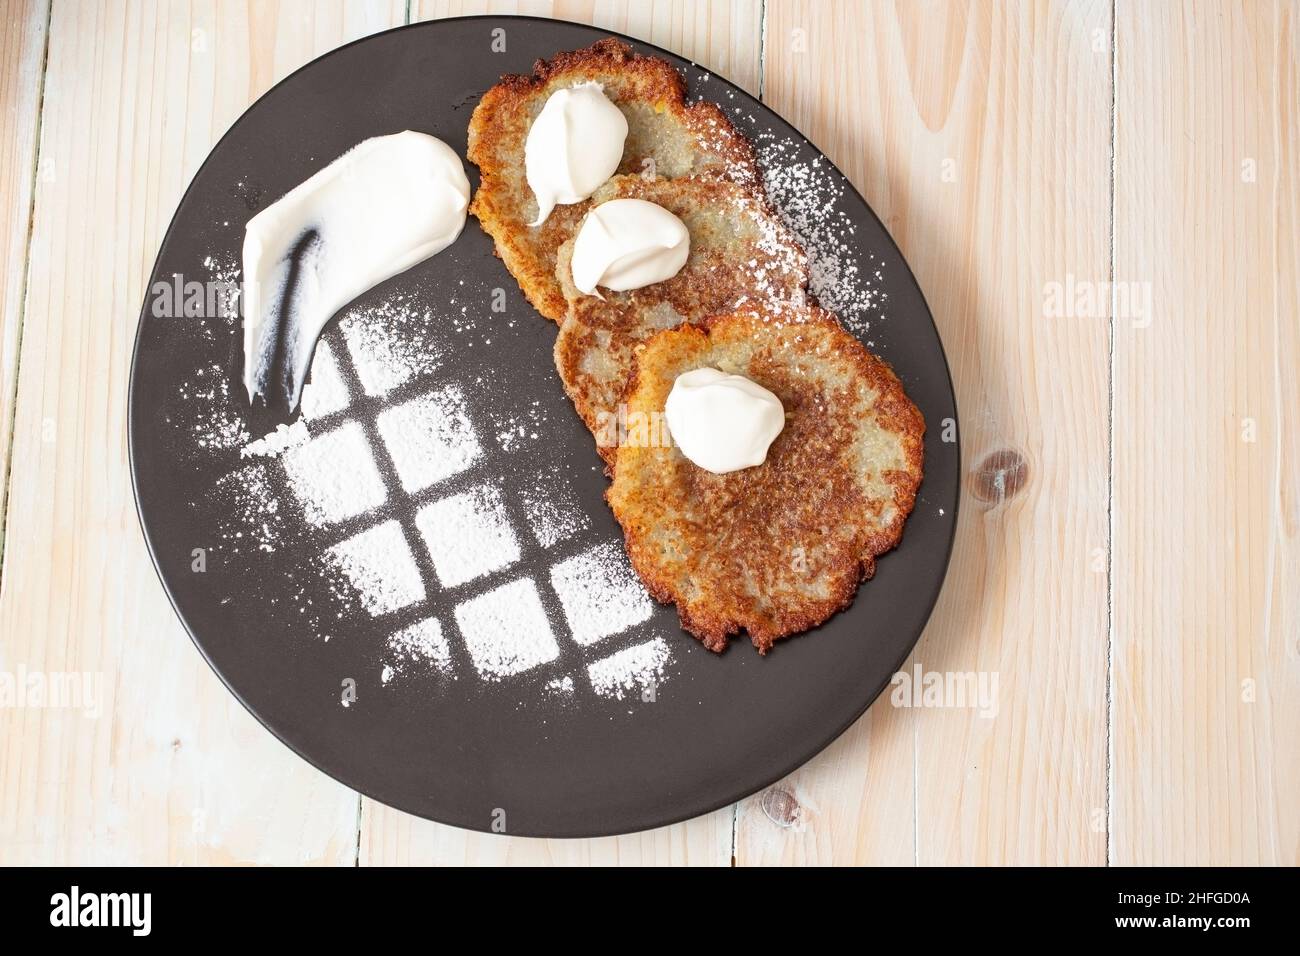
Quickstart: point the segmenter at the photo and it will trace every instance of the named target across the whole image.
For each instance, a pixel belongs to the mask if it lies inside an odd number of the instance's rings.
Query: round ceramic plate
[[[640,830],[689,818],[739,799],[792,771],[840,735],[879,694],[915,643],[939,593],[952,545],[960,474],[953,391],[941,342],[913,276],[879,220],[837,170],[781,118],[735,87],[667,51],[628,41],[681,69],[692,96],[712,99],[752,138],[769,173],[769,193],[816,260],[820,291],[850,329],[892,364],[928,422],[924,482],[899,549],[884,556],[850,608],[761,658],[742,637],[723,655],[710,654],[679,627],[674,609],[653,604],[627,567],[593,443],[561,390],[550,355],[556,327],[531,310],[472,218],[453,247],[362,296],[328,326],[314,361],[301,424],[280,441],[247,448],[278,424],[243,395],[241,329],[226,294],[237,279],[244,224],[255,213],[364,138],[409,129],[433,133],[463,156],[471,108],[503,72],[529,72],[535,59],[583,47],[608,34],[585,26],[526,18],[483,17],[416,24],[345,45],[291,75],[253,105],[214,148],[181,202],[161,248],[139,325],[130,386],[131,457],[139,514],[160,578],[194,642],[227,686],[262,723],[296,752],[349,787],[405,811],[467,828],[524,835],[578,837]]]

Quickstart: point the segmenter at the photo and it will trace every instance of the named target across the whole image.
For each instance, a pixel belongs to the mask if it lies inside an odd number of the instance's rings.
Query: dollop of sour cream
[[[676,215],[654,203],[639,199],[623,198],[603,203],[588,212],[574,241],[571,266],[574,285],[585,294],[600,297],[596,287],[602,286],[613,291],[627,291],[641,288],[673,277],[682,269],[689,255],[690,239],[686,226]]]
[[[671,437],[686,457],[700,467],[717,475],[763,464],[771,444],[784,428],[785,410],[775,394],[742,375],[728,374],[714,368],[705,367],[683,373],[676,378],[665,405],[665,416]]]
[[[465,224],[471,189],[459,156],[441,140],[423,133],[408,131],[364,140],[247,221],[242,253],[245,366],[244,375],[248,398],[280,392],[293,410],[297,406],[320,331],[339,309],[368,289],[444,249],[457,238]]]
[[[542,225],[557,204],[572,204],[586,199],[616,172],[621,161],[628,128],[626,117],[605,95],[600,83],[588,82],[553,92],[531,125],[525,143],[525,176],[538,204],[538,217],[532,226]]]

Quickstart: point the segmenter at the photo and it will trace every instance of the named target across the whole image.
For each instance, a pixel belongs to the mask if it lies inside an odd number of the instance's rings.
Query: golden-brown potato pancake
[[[656,599],[677,604],[682,625],[713,651],[725,650],[729,635],[743,631],[764,655],[777,639],[815,627],[851,602],[860,582],[874,575],[876,557],[897,545],[922,477],[924,420],[887,364],[864,349],[829,313],[811,307],[796,315],[739,312],[657,333],[639,353],[634,380],[627,397],[630,433],[618,452],[607,499],[624,530],[630,561]],[[762,465],[720,475],[697,467],[669,442],[661,413],[677,375],[706,366],[746,376],[776,394],[784,406],[787,421]]]

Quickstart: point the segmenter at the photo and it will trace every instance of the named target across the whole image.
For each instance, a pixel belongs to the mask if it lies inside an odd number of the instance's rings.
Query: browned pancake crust
[[[656,332],[746,306],[774,308],[781,302],[800,309],[805,303],[808,278],[807,256],[770,208],[761,191],[729,181],[709,179],[648,180],[637,175],[614,178],[591,197],[593,206],[622,197],[654,202],[683,219],[691,238],[690,258],[680,271],[670,279],[628,292],[601,291],[601,298],[585,295],[573,285],[570,264],[573,240],[566,241],[558,251],[557,276],[569,307],[554,349],[557,371],[580,416],[596,437],[601,456],[611,462],[616,448],[605,425],[613,419],[632,375],[638,349]]]
[[[532,305],[545,316],[558,322],[565,316],[566,302],[555,276],[556,249],[571,236],[587,207],[586,202],[556,207],[542,226],[530,227],[538,208],[525,176],[524,146],[530,125],[552,92],[581,82],[596,81],[628,118],[629,130],[620,173],[641,173],[650,159],[656,174],[670,178],[690,175],[719,177],[756,184],[758,177],[752,147],[715,104],[701,101],[687,106],[683,79],[667,61],[634,53],[627,44],[609,37],[586,49],[562,53],[548,61],[538,61],[531,76],[506,75],[482,97],[469,123],[468,158],[480,168],[481,184],[469,209],[494,241],[496,250]]]
[[[626,403],[634,425],[660,412],[677,375],[705,365],[745,375],[778,395],[788,415],[785,429],[772,444],[765,464],[719,476],[693,465],[675,446],[663,447],[634,434],[619,450],[607,499],[624,531],[630,561],[656,600],[677,603],[682,625],[716,653],[725,649],[730,635],[744,630],[762,654],[778,639],[816,626],[850,603],[860,582],[873,576],[876,557],[897,545],[922,477],[924,420],[887,364],[867,350],[828,313],[810,306],[795,322],[789,317],[740,312],[658,333],[642,348]]]

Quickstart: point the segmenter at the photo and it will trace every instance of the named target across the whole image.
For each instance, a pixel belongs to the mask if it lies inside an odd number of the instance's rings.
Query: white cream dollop
[[[628,128],[626,117],[605,95],[600,83],[588,82],[553,92],[530,127],[525,144],[525,174],[539,207],[534,227],[543,224],[556,204],[572,204],[586,199],[616,172],[621,161]]]
[[[728,374],[713,368],[705,367],[683,373],[676,378],[665,405],[665,416],[671,437],[688,459],[702,468],[718,475],[763,464],[771,444],[784,428],[785,410],[775,394],[742,375]]]
[[[250,401],[257,395],[269,396],[273,388],[296,407],[320,331],[339,309],[368,289],[444,249],[458,237],[465,222],[471,189],[459,156],[441,140],[423,133],[407,131],[364,140],[253,217],[246,225],[242,256],[245,366],[244,377]]]
[[[626,198],[611,200],[591,209],[585,217],[574,241],[571,260],[574,285],[585,294],[599,296],[597,285],[615,291],[634,290],[671,278],[681,270],[689,257],[690,239],[686,226],[677,216],[657,204],[643,200]]]

